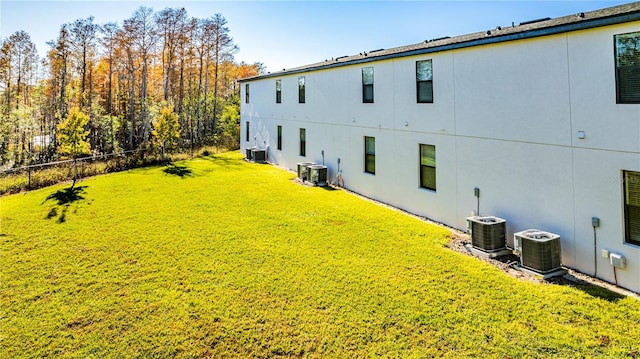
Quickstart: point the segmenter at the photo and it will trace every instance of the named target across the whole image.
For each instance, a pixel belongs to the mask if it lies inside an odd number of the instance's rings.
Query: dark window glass
[[[245,84],[245,103],[249,103],[249,84]]]
[[[300,131],[300,156],[306,156],[306,130],[303,128],[301,128]]]
[[[281,80],[276,80],[276,103],[281,103]]]
[[[245,130],[245,135],[247,143],[249,140],[250,142],[250,134],[249,130],[250,124],[248,120],[246,123]]]
[[[436,148],[432,145],[420,144],[420,187],[436,191]]]
[[[374,72],[373,67],[366,67],[362,69],[362,91],[363,103],[374,103]]]
[[[616,79],[616,87],[617,103],[640,104],[640,32],[635,32],[631,33],[614,35],[615,49]]]
[[[277,128],[277,150],[282,150],[282,126],[278,125]]]
[[[368,137],[364,136],[365,146],[365,157],[364,159],[365,163],[365,173],[375,174],[375,137]]]
[[[300,76],[298,79],[298,88],[299,92],[298,95],[299,99],[299,103],[305,103],[306,99],[305,98],[305,86],[306,88],[305,82],[305,78],[304,76]]]
[[[416,79],[417,101],[419,103],[433,103],[433,92],[432,69],[432,60],[424,60],[422,61],[416,61]]]
[[[625,242],[633,244],[640,245],[640,172],[632,172],[626,171],[623,173],[624,177],[624,188],[625,196],[624,200],[625,206]]]

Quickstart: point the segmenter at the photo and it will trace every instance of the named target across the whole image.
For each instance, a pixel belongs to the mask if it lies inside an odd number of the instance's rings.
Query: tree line
[[[205,19],[190,17],[184,8],[166,8],[157,12],[143,5],[121,23],[96,24],[92,16],[61,25],[56,38],[48,42],[46,56],[41,59],[28,33],[20,30],[2,40],[0,50],[0,156],[3,167],[46,162],[69,154],[60,129],[68,130],[71,116],[86,116],[88,120],[78,122],[89,146],[81,146],[83,153],[97,154],[136,149],[151,150],[198,147],[210,144],[234,149],[239,139],[239,88],[236,79],[264,73],[262,64],[235,63],[233,55],[239,50],[232,37],[225,18],[219,13]]]

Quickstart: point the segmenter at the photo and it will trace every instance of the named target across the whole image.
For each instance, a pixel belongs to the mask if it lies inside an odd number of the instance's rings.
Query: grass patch
[[[91,178],[78,183],[74,189],[62,185],[0,198],[1,221],[0,236],[0,357],[369,357],[636,357],[639,351],[640,303],[631,297],[609,301],[572,287],[518,281],[483,262],[444,248],[449,239],[448,231],[345,193],[301,186],[289,181],[294,175],[270,166],[245,163],[238,154],[223,154],[176,163],[183,176],[165,173],[167,166],[144,168]]]

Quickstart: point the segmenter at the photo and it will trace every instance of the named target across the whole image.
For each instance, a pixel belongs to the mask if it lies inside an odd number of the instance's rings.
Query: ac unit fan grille
[[[252,151],[252,160],[255,162],[265,162],[266,160],[266,152],[265,150],[261,150],[255,149],[253,150]]]
[[[561,268],[561,260],[560,243],[559,238],[545,241],[539,241],[524,237],[521,237],[521,262],[522,266],[542,273],[553,271]]]
[[[309,174],[308,172],[309,180],[312,182],[317,184],[318,183],[325,183],[327,180],[327,167],[323,165],[310,165],[308,168]]]
[[[491,251],[505,248],[506,244],[505,231],[505,223],[503,222],[488,224],[471,221],[471,232],[472,246],[487,251]]]

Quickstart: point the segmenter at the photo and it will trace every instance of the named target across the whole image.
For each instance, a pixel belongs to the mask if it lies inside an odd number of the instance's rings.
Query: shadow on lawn
[[[50,200],[56,201],[56,206],[52,207],[48,213],[45,219],[51,219],[58,216],[58,211],[61,211],[57,221],[58,223],[62,223],[66,222],[66,214],[70,205],[75,202],[86,199],[82,196],[87,192],[85,190],[87,186],[76,186],[72,185],[72,186],[55,192],[51,194],[45,199],[44,203]]]
[[[227,167],[238,167],[243,165],[244,161],[240,159],[224,157],[213,154],[213,155],[206,156],[204,157],[200,157],[200,159],[206,160],[211,162],[217,165]]]
[[[545,282],[553,284],[575,288],[593,297],[596,297],[614,303],[626,297],[625,295],[611,290],[605,287],[586,281],[569,274],[545,279]],[[515,263],[519,263],[519,257],[514,254],[495,257],[494,260],[510,265]]]
[[[320,187],[326,191],[331,191],[329,192],[338,190],[340,189],[329,185],[325,185],[327,186],[322,186]]]
[[[192,172],[188,167],[184,166],[169,164],[163,171],[164,173],[178,176],[182,178],[186,176],[191,176]]]
[[[581,280],[569,275],[567,275],[560,277],[553,277],[546,280],[551,283],[571,287],[579,290],[593,297],[595,297],[614,303],[626,297],[625,295],[615,292],[604,287]]]

